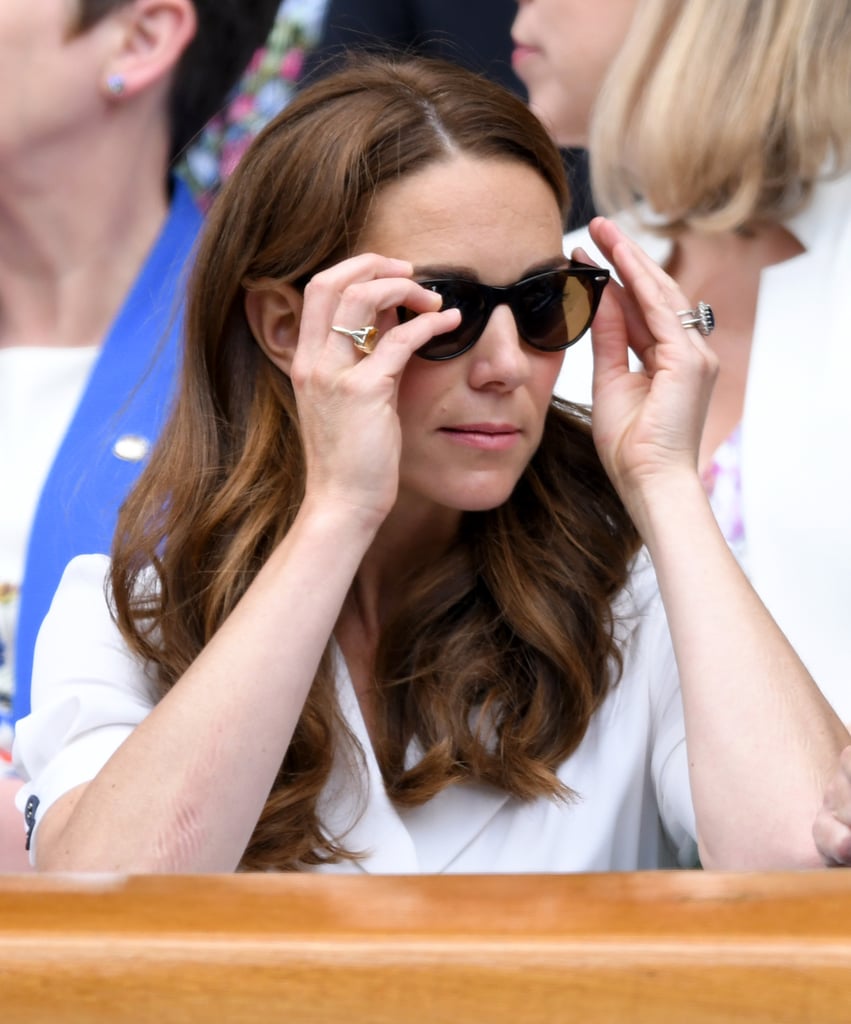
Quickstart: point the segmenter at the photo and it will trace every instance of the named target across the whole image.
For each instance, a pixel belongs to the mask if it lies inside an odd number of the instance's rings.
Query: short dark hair
[[[170,158],[174,162],[207,123],[223,106],[230,90],[235,86],[254,53],[265,43],[271,31],[281,0],[193,0],[198,24],[196,35],[182,56],[177,67],[171,94],[170,107],[171,127]],[[75,26],[75,31],[85,31],[112,11],[128,4],[133,0],[79,0],[79,12]]]

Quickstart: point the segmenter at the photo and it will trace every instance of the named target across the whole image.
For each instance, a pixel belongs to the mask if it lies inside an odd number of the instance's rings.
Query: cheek
[[[436,363],[425,360],[413,354],[400,379],[397,398],[397,412],[404,429],[409,423],[412,427],[424,423],[429,413],[433,413],[439,410],[451,385],[450,375],[453,361]]]
[[[556,381],[562,368],[566,353],[563,351],[549,354],[540,352],[534,370],[532,388],[538,403],[546,408],[549,407]]]

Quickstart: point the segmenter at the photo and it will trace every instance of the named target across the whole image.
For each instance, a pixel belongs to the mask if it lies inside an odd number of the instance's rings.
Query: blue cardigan
[[[168,219],[110,330],[42,490],[31,530],[24,570],[17,635],[13,717],[15,721],[29,713],[33,650],[37,633],[67,563],[78,553],[109,553],[120,504],[143,468],[144,459],[127,460],[116,455],[114,449],[136,455],[141,447],[136,437],[152,443],[163,425],[175,387],[179,356],[180,308],[184,293],[184,271],[203,220],[185,183],[175,178]]]

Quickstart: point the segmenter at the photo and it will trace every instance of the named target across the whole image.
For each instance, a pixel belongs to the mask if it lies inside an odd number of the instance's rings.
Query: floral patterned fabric
[[[192,189],[202,209],[207,209],[219,187],[232,171],[256,134],[286,106],[292,96],[302,71],[306,52],[318,42],[327,0],[283,0],[267,44],[257,52],[222,113],[211,121],[195,144],[188,151],[178,170]]]
[[[745,541],[742,508],[741,479],[741,424],[739,424],[715,452],[712,461],[702,474],[702,481],[719,525],[727,541],[735,550],[743,546]]]

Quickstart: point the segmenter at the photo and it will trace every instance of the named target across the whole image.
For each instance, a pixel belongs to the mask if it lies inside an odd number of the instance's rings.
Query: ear
[[[289,376],[298,340],[303,302],[302,293],[292,285],[287,283],[261,281],[252,286],[246,293],[244,303],[246,317],[255,340],[270,360]]]
[[[106,95],[113,99],[142,92],[154,83],[167,81],[197,32],[197,14],[193,0],[132,0],[115,10],[113,40],[110,53],[102,72],[102,87]]]

